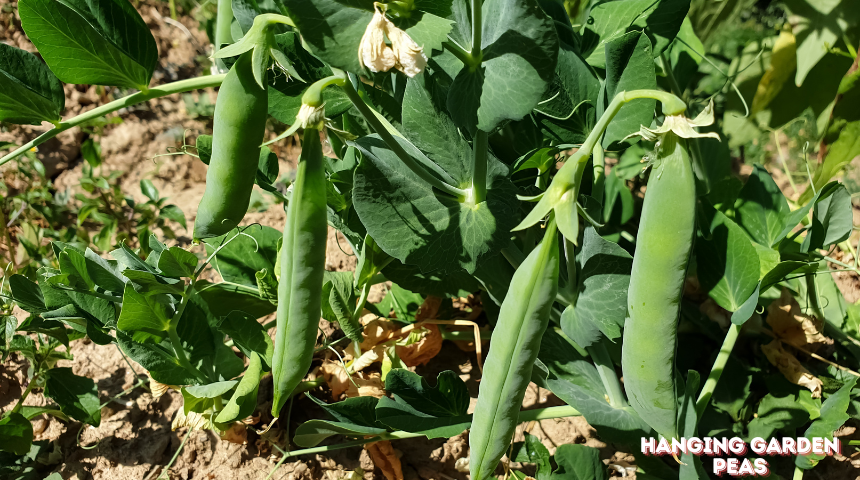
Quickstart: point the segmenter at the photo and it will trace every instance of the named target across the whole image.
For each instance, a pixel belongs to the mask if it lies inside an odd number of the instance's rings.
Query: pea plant
[[[830,272],[858,272],[850,190],[834,179],[858,152],[856,26],[859,14],[840,1],[840,29],[817,59],[808,58],[822,38],[811,33],[824,8],[796,0],[761,15],[779,32],[756,30],[757,51],[716,37],[749,1],[717,11],[691,0],[617,0],[561,3],[553,0],[408,0],[388,2],[327,0],[219,1],[213,33],[213,74],[152,86],[158,55],[156,43],[136,9],[125,0],[18,0],[20,23],[41,57],[0,43],[0,121],[53,127],[2,157],[0,164],[25,161],[30,150],[60,133],[149,99],[218,86],[212,134],[198,136],[195,152],[207,166],[206,189],[196,211],[192,245],[177,245],[163,220],[185,221],[148,183],[140,185],[152,205],[143,226],[116,237],[122,215],[98,234],[118,242],[104,257],[86,245],[53,238],[46,263],[4,278],[1,352],[29,360],[28,385],[17,405],[0,419],[0,449],[20,455],[30,452],[32,416],[44,413],[98,425],[100,405],[94,382],[55,365],[76,338],[117,347],[150,374],[153,394],[177,389],[184,402],[172,426],[228,433],[253,422],[263,436],[276,425],[287,433],[279,464],[291,457],[414,437],[449,438],[469,430],[468,469],[473,480],[525,475],[508,462],[536,463],[537,478],[606,478],[597,450],[578,445],[560,445],[553,456],[533,435],[514,443],[517,425],[535,420],[582,415],[604,441],[633,454],[642,478],[709,478],[706,459],[688,453],[662,458],[638,454],[644,438],[827,436],[860,414],[854,391],[860,365],[860,310],[843,298]],[[426,380],[411,368],[429,361],[414,350],[432,335],[474,342],[481,388],[472,415],[466,385],[452,370]],[[785,161],[779,136],[810,113],[787,114],[780,98],[835,70],[838,85],[819,90],[830,110],[811,110],[818,130]],[[794,196],[787,197],[763,164],[732,174],[737,137],[772,134]],[[64,120],[63,82],[138,91]],[[283,230],[243,224],[255,184],[285,204]],[[334,228],[358,259],[355,271],[326,271],[327,229]],[[283,190],[273,145],[301,133],[295,179]],[[767,457],[775,470],[797,479],[820,462],[821,456]],[[290,427],[290,409],[306,396],[329,415]],[[530,382],[548,390],[565,406],[522,409]],[[97,179],[85,184],[104,199],[77,217],[108,216],[117,206]],[[464,321],[451,300],[473,296],[481,314]],[[57,405],[36,411],[23,402],[38,387]],[[387,282],[389,292],[380,304],[368,303],[371,286]],[[425,314],[434,297],[448,300],[435,316]],[[273,398],[262,398],[260,384],[271,373]],[[321,317],[340,328],[333,334],[321,334]],[[21,322],[11,313],[14,305],[30,315]],[[771,65],[751,74],[762,55]],[[786,23],[784,12],[810,21]],[[485,360],[481,334],[491,332]]]

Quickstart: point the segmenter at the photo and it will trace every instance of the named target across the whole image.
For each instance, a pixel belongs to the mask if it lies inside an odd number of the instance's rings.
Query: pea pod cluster
[[[625,387],[631,406],[657,433],[667,438],[677,437],[678,402],[675,381],[675,359],[678,322],[684,282],[695,231],[695,212],[696,200],[695,181],[689,154],[684,141],[673,132],[667,132],[657,143],[655,160],[647,186],[638,232],[628,296],[628,319],[625,325],[622,347],[622,364]]]
[[[540,347],[541,339],[547,327],[551,309],[558,290],[559,260],[559,248],[554,219],[551,215],[542,243],[531,252],[514,274],[511,285],[519,287],[510,289],[501,306],[501,313],[491,338],[491,348],[485,364],[472,423],[469,441],[470,449],[470,471],[472,480],[484,480],[491,477],[498,463],[508,448],[513,437],[522,403]]]
[[[205,191],[198,207],[193,236],[196,240],[223,235],[237,226],[247,211],[254,182],[262,142],[264,137],[268,104],[267,90],[256,82],[252,66],[252,51],[244,52],[231,68],[220,88],[215,107],[212,152],[207,173]]]
[[[280,277],[278,286],[277,327],[273,364],[274,394],[272,414],[276,417],[296,387],[307,373],[311,364],[320,317],[327,234],[326,207],[326,178],[319,129],[305,128],[302,149],[289,203],[280,256]]]

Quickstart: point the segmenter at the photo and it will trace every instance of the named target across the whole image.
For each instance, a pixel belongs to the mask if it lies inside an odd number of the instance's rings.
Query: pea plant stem
[[[477,67],[482,61],[482,0],[471,0],[472,26],[472,46],[470,56],[473,62],[473,68]]]
[[[586,349],[593,361],[609,398],[610,405],[614,408],[623,408],[627,406],[620,382],[613,363],[605,346],[601,343],[597,343]]]
[[[346,82],[342,87],[350,100],[359,111],[365,119],[391,150],[408,168],[432,186],[443,192],[460,199],[466,198],[467,194],[465,190],[454,187],[442,180],[426,169],[412,158],[395,139],[357,92],[350,82]]]
[[[707,407],[717,385],[723,372],[728,359],[733,349],[739,335],[741,329],[741,325],[732,324],[729,329],[724,339],[723,343],[696,403],[697,419],[701,417]]]
[[[231,25],[233,19],[232,0],[217,0],[217,14],[215,30],[215,35],[214,52],[216,53],[221,49],[221,45],[232,42]],[[221,72],[226,72],[226,68],[222,59],[216,59],[216,64]]]
[[[33,148],[38,146],[55,137],[62,132],[92,120],[108,114],[149,100],[187,91],[218,86],[223,82],[226,74],[220,74],[193,78],[170,83],[150,89],[145,92],[138,92],[105,104],[67,120],[59,123],[52,129],[42,134],[6,155],[0,158],[0,165],[7,163]]]
[[[195,283],[193,280],[186,288],[179,307],[170,321],[168,329],[168,334],[174,351],[181,366],[194,374],[205,383],[209,382],[204,375],[195,367],[191,364],[183,347],[181,340],[178,335],[177,327],[195,287]]]
[[[488,142],[488,136],[487,132],[481,130],[477,130],[473,143],[473,154],[471,199],[473,205],[477,205],[486,200],[487,182],[487,164]]]
[[[13,413],[18,413],[23,406],[24,401],[32,391],[36,385],[39,375],[37,372],[30,381],[28,385],[15,405],[11,411]]]

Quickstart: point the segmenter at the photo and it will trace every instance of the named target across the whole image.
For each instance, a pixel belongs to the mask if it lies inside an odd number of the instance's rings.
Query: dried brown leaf
[[[401,462],[393,447],[389,441],[381,441],[368,444],[364,446],[371,458],[374,464],[383,474],[387,480],[404,480]]]
[[[813,375],[798,361],[796,357],[784,349],[782,343],[778,340],[773,340],[768,344],[762,346],[762,350],[770,362],[779,369],[786,379],[795,384],[809,389],[812,393],[812,398],[821,398],[823,382]]]

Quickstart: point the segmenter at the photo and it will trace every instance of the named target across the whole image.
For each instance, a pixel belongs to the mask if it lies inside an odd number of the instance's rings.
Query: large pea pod
[[[193,235],[196,240],[223,235],[238,225],[247,211],[257,169],[262,142],[264,137],[268,105],[267,90],[259,86],[254,77],[252,69],[252,50],[241,55],[225,77],[218,94],[215,108],[212,151],[206,178],[206,187],[198,208]]]
[[[327,237],[326,196],[326,181],[319,130],[306,127],[295,181],[292,186],[280,255],[281,270],[278,288],[277,325],[273,363],[274,395],[272,414],[276,417],[296,387],[307,373],[311,364],[321,312],[321,297]]]
[[[558,291],[559,251],[555,222],[551,218],[541,244],[532,251],[516,271],[511,282],[511,286],[501,306],[501,312],[492,334],[489,354],[485,362],[469,438],[471,479],[476,480],[491,478],[499,461],[509,447],[518,421],[518,416],[537,356],[543,334],[546,330],[552,305]]]
[[[684,283],[695,230],[696,193],[694,175],[684,141],[670,131],[660,140],[657,158],[648,181],[637,237],[628,296],[628,318],[624,329],[622,351],[622,364],[625,389],[632,407],[657,433],[668,439],[678,436],[677,422],[678,404],[675,381],[675,360],[677,329]]]

